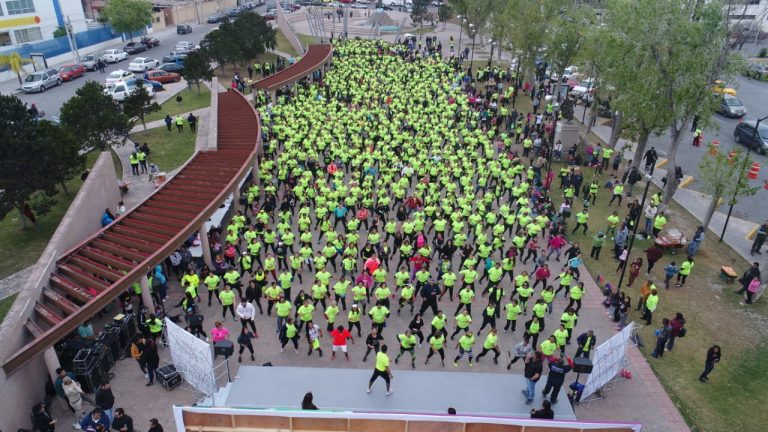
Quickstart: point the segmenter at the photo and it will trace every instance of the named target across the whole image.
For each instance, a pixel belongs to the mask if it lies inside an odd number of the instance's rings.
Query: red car
[[[178,73],[163,71],[165,70],[150,70],[145,73],[144,77],[150,80],[157,81],[164,84],[172,82],[176,82],[180,81],[181,77]]]
[[[58,72],[60,77],[61,77],[62,81],[70,81],[76,78],[84,75],[86,71],[85,67],[79,64],[68,64],[70,65],[65,65],[59,68]]]

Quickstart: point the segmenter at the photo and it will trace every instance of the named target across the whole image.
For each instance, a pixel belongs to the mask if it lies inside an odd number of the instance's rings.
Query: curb
[[[655,168],[661,168],[667,165],[669,161],[667,158],[664,158],[660,160],[659,161],[656,165]]]

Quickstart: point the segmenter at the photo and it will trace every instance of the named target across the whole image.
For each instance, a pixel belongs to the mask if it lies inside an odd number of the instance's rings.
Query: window
[[[0,46],[8,46],[12,45],[12,41],[9,32],[0,32]]]
[[[13,15],[29,13],[34,13],[35,11],[33,0],[9,0],[5,2],[9,15]]]
[[[26,29],[16,30],[14,32],[17,44],[21,44],[33,42],[38,41],[43,39],[42,34],[40,28],[30,28]]]

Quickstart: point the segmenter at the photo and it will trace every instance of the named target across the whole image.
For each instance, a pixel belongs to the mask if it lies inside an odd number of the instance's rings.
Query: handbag
[[[687,328],[683,327],[678,331],[678,337],[682,338],[686,336],[687,332]]]

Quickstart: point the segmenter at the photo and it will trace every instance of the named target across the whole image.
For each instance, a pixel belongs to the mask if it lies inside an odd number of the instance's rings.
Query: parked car
[[[274,12],[268,12],[263,15],[263,18],[267,21],[275,20],[276,18],[276,13]]]
[[[194,44],[188,41],[179,41],[175,46],[173,51],[177,54],[181,53],[185,53],[194,50]]]
[[[222,21],[222,17],[219,15],[212,15],[207,18],[206,22],[210,24],[218,23]]]
[[[726,94],[724,94],[721,100],[721,102],[717,110],[717,112],[724,116],[742,118],[748,111],[739,98]]]
[[[751,62],[746,68],[744,72],[744,75],[750,78],[760,80],[764,80],[768,79],[768,63]]]
[[[132,72],[120,69],[115,71],[114,71],[109,74],[106,79],[106,84],[108,87],[113,85],[119,82],[123,82],[129,79],[135,78],[135,76]]]
[[[158,67],[155,69],[159,70],[176,73],[180,75],[184,75],[184,68],[183,64],[173,63],[165,63],[163,64],[162,64]]]
[[[183,65],[187,56],[186,54],[171,54],[164,56],[161,60],[161,64],[164,63],[175,63]]]
[[[131,61],[128,67],[129,70],[135,72],[141,72],[149,70],[154,68],[160,65],[159,61],[155,59],[146,57],[137,57]]]
[[[22,86],[22,90],[26,93],[37,92],[43,92],[48,88],[60,85],[62,81],[56,69],[46,69],[44,70],[38,71],[31,74],[26,77]]]
[[[139,42],[131,42],[124,46],[123,51],[130,55],[139,54],[137,53],[143,52],[147,50],[147,48],[143,43]]]
[[[187,34],[192,32],[192,29],[190,25],[186,24],[182,25],[178,25],[177,28],[177,34]]]
[[[585,93],[590,92],[594,92],[595,84],[591,78],[580,81],[571,91],[571,94],[577,97],[577,98],[581,98]]]
[[[127,60],[128,54],[122,50],[118,49],[105,50],[102,56],[103,60],[108,63],[116,63],[123,60]]]
[[[736,126],[734,130],[734,138],[737,143],[745,145],[762,154],[768,154],[768,125],[764,124],[760,124],[758,133],[755,133],[755,121],[744,121]]]
[[[70,65],[65,65],[59,68],[58,72],[60,78],[64,81],[69,81],[74,79],[78,77],[84,76],[86,70],[84,66],[80,64],[68,64]]]
[[[85,69],[89,71],[93,71],[97,70],[97,63],[98,59],[99,58],[94,55],[87,55],[83,57],[81,57],[81,63],[80,63]]]
[[[164,90],[164,86],[161,82],[144,78],[136,78],[134,79],[130,79],[125,82],[129,85],[138,85],[138,83],[146,87],[151,87],[154,93]]]
[[[142,37],[140,42],[145,45],[147,49],[148,49],[159,46],[161,44],[160,43],[159,39],[145,36],[146,37]]]
[[[144,76],[147,79],[160,82],[161,83],[177,82],[180,81],[181,77],[178,73],[163,71],[165,70],[150,70],[145,73]]]
[[[123,102],[125,98],[137,91],[139,87],[135,81],[134,81],[133,85],[130,85],[126,82],[121,82],[111,87],[105,89],[104,93],[110,96],[114,99],[119,102]],[[154,96],[154,92],[151,86],[144,86],[142,85],[149,95],[150,97]]]

